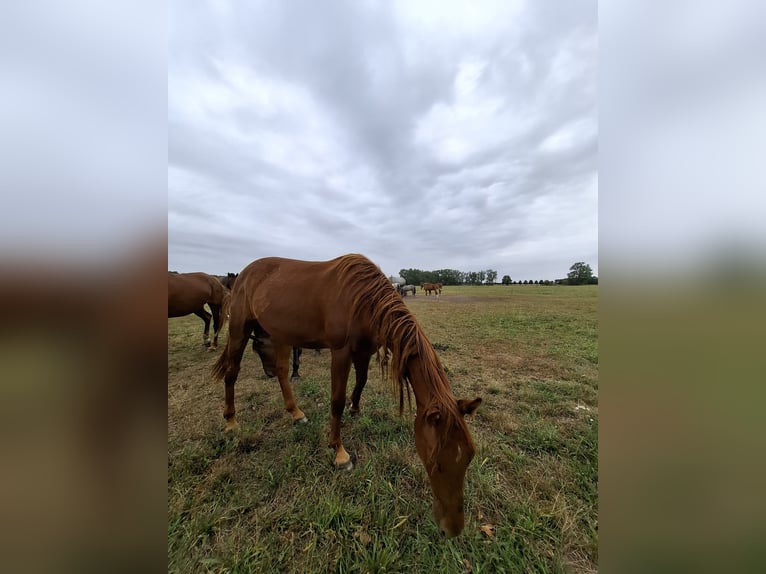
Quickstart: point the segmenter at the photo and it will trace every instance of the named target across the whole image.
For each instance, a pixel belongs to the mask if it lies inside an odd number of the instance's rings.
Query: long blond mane
[[[414,316],[378,266],[362,255],[346,255],[337,259],[337,275],[343,295],[349,298],[353,318],[369,315],[372,332],[380,346],[378,360],[383,378],[389,378],[393,391],[398,392],[400,415],[403,411],[405,390],[411,405],[410,392],[412,388],[411,357],[419,357],[422,371],[416,378],[421,381],[425,381],[431,397],[431,403],[427,405],[428,413],[437,411],[447,426],[463,423],[455,399],[440,361],[433,347]]]

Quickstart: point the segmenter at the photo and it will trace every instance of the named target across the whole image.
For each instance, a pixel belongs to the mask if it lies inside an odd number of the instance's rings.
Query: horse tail
[[[221,354],[214,365],[212,369],[212,374],[215,380],[223,380],[228,369],[229,365],[228,354],[229,343],[228,340]]]

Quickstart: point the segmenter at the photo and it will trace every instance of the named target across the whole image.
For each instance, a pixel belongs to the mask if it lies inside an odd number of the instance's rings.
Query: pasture
[[[333,451],[328,447],[330,350],[303,351],[300,380],[293,385],[296,401],[309,419],[308,425],[294,426],[285,410],[277,380],[266,378],[256,354],[248,346],[235,391],[240,432],[233,437],[223,436],[223,383],[212,382],[211,369],[220,352],[207,352],[200,341],[201,319],[190,316],[168,320],[168,570],[172,572],[456,572],[590,572],[598,570],[598,361],[597,286],[446,286],[439,299],[421,292],[404,299],[438,352],[457,398],[483,397],[484,402],[469,425],[477,451],[466,475],[466,528],[459,538],[443,540],[431,515],[432,493],[413,441],[414,404],[399,417],[397,400],[373,358],[359,416],[343,415],[343,441],[356,467],[350,472],[333,470]]]

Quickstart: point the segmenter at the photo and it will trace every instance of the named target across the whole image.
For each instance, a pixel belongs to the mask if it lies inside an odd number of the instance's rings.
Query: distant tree
[[[418,269],[401,269],[398,275],[406,280],[407,284],[420,285],[423,281],[422,277],[424,272]]]
[[[486,272],[486,280],[488,284],[494,284],[497,278],[497,274],[498,274],[496,270],[488,269]]]
[[[438,282],[444,285],[458,285],[462,283],[462,272],[452,269],[443,269],[435,272],[436,276],[434,282]]]
[[[587,264],[583,262],[577,262],[570,267],[570,271],[567,275],[568,282],[572,285],[576,285],[585,284],[589,282],[593,276],[592,268]]]
[[[508,275],[504,275],[501,281],[503,285],[508,285],[512,284],[512,281],[510,276]]]

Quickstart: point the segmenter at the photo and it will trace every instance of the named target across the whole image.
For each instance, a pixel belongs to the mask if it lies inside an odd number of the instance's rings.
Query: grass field
[[[596,572],[598,555],[598,361],[597,286],[500,286],[446,287],[440,299],[422,294],[404,298],[438,352],[457,398],[483,397],[484,401],[469,426],[478,451],[466,474],[466,526],[462,537],[443,540],[431,516],[431,490],[413,442],[413,411],[398,415],[398,403],[373,359],[359,417],[343,416],[343,440],[356,466],[351,472],[338,472],[332,468],[333,451],[327,447],[329,424],[329,351],[303,353],[300,380],[294,387],[297,402],[309,419],[309,425],[293,426],[284,406],[276,379],[267,379],[255,354],[247,349],[236,389],[237,418],[242,428],[236,437],[223,436],[223,384],[214,382],[209,371],[218,354],[206,352],[201,343],[202,322],[195,315],[168,321],[168,570],[174,572],[405,572],[409,574],[467,572]]]

